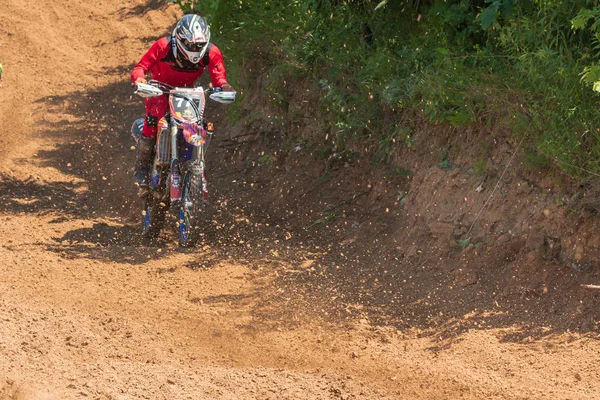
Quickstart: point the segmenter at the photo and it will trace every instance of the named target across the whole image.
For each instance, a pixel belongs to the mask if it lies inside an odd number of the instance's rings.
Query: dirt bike
[[[143,242],[148,243],[158,238],[169,210],[174,213],[180,245],[185,247],[193,245],[198,239],[201,232],[200,225],[208,197],[205,169],[205,153],[213,133],[213,125],[205,120],[204,115],[206,96],[220,103],[230,103],[235,100],[236,92],[225,92],[218,88],[176,88],[158,81],[151,80],[147,84],[138,83],[135,93],[145,98],[164,96],[168,97],[169,109],[167,113],[158,123],[158,130],[148,190],[142,197],[141,233]],[[131,132],[135,140],[139,140],[144,119],[140,118],[134,122]]]

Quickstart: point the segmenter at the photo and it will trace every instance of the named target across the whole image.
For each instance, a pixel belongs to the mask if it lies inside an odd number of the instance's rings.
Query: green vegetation
[[[318,116],[325,141],[340,152],[357,143],[371,151],[376,162],[387,162],[394,146],[414,146],[411,137],[412,127],[406,125],[405,111],[419,112],[433,123],[446,123],[455,126],[492,121],[510,129],[518,140],[525,136],[528,158],[534,165],[546,165],[550,160],[571,175],[581,175],[584,170],[600,174],[600,114],[598,107],[600,84],[600,8],[598,0],[561,1],[557,0],[286,0],[247,1],[243,0],[206,0],[197,5],[187,0],[174,0],[187,10],[194,8],[208,16],[216,39],[226,55],[234,79],[241,88],[251,83],[244,81],[247,68],[267,67],[262,78],[264,105],[286,114],[291,87],[300,82],[319,95],[319,102],[306,114]],[[447,154],[441,163],[448,164]]]
[[[468,247],[471,243],[471,238],[466,238],[468,239],[457,239],[456,242],[460,247],[464,249]]]
[[[483,176],[487,174],[487,161],[485,158],[481,157],[477,157],[473,159],[473,165],[472,169],[474,174],[479,176]]]
[[[267,165],[271,164],[273,160],[273,156],[268,154],[263,154],[257,160],[260,165]]]

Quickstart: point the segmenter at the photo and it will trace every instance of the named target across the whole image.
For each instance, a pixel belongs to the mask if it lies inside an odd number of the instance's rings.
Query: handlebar
[[[158,97],[158,96],[170,94],[174,91],[180,89],[156,80],[151,80],[146,83],[138,83],[135,93],[143,97]],[[194,89],[201,89],[213,100],[225,104],[233,102],[235,99],[237,92],[234,91],[230,92],[225,92],[221,87],[204,89],[200,88],[191,88]]]
[[[205,88],[205,93],[209,95],[216,93],[223,92],[223,91],[222,87],[214,88],[215,87],[210,87],[206,89]]]
[[[168,92],[171,90],[175,89],[176,88],[172,86],[161,82],[156,80],[149,80],[147,83],[147,84],[155,87],[162,90],[164,92]]]
[[[153,86],[161,90],[167,95],[170,91],[179,89],[175,87],[165,83],[155,80],[150,80],[145,84]],[[222,87],[208,87],[210,88],[203,89],[205,93],[209,95],[215,93],[221,92],[223,91]],[[201,87],[196,87],[192,89],[198,89]]]

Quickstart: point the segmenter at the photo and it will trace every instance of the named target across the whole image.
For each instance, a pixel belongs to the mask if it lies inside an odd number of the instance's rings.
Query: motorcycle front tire
[[[203,169],[201,165],[193,164],[186,172],[183,179],[181,201],[178,214],[178,226],[179,244],[183,247],[192,247],[198,240],[201,232],[200,225],[204,215],[205,210],[205,206],[203,175]]]

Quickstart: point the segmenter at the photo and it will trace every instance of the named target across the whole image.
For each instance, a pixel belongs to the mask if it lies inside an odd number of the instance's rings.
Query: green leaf
[[[449,51],[445,48],[442,48],[438,47],[439,48],[435,48],[435,52],[436,52],[438,56],[445,57],[449,55]]]
[[[600,81],[600,65],[592,65],[585,67],[581,75],[581,81],[590,84],[590,83],[594,85],[598,82]]]
[[[381,8],[386,6],[389,0],[384,0],[382,1],[376,6],[374,10],[376,11],[377,10]]]
[[[584,29],[586,26],[588,21],[593,18],[595,17],[594,12],[593,10],[588,9],[584,9],[582,8],[579,12],[576,17],[571,20],[572,28],[573,29]]]
[[[500,1],[495,1],[482,12],[477,18],[481,24],[483,29],[487,29],[497,20],[498,12],[500,5]]]
[[[467,247],[471,242],[471,238],[466,238],[468,239],[458,239],[456,240],[457,244],[459,244],[463,249]]]

